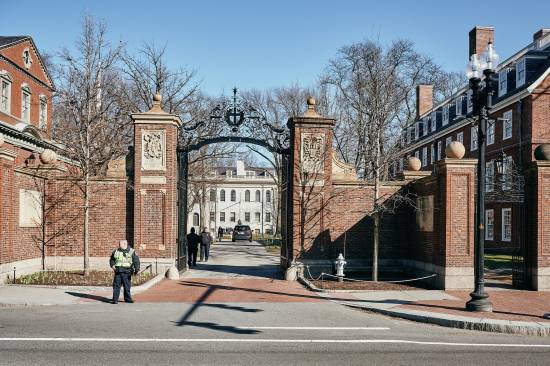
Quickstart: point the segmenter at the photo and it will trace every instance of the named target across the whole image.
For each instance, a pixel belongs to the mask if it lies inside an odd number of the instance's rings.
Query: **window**
[[[471,126],[471,149],[472,151],[477,150],[478,145],[477,130],[477,126],[473,126],[472,128]]]
[[[259,202],[261,201],[261,194],[260,190],[256,190],[255,195],[255,199],[258,203]]]
[[[23,61],[26,69],[29,69],[31,66],[33,61],[29,50],[28,48],[25,48],[23,52]]]
[[[507,190],[511,189],[512,185],[512,174],[511,176],[513,165],[513,161],[512,156],[507,156],[504,158],[503,171],[503,176],[504,182],[503,180],[502,188],[503,190]]]
[[[199,226],[200,224],[199,215],[198,213],[194,213],[193,216],[193,226]]]
[[[494,190],[494,161],[492,160],[488,162],[486,162],[485,175],[486,173],[485,180],[485,192],[493,192]]]
[[[472,100],[473,96],[473,92],[470,88],[467,93],[467,113],[471,113],[473,110],[473,105]]]
[[[261,222],[261,214],[258,212],[256,212],[255,215],[255,220],[257,223]]]
[[[20,189],[19,192],[19,207],[21,208],[19,211],[19,227],[40,227],[43,221],[42,215],[43,209],[43,197],[39,191],[32,190]]]
[[[525,58],[524,58],[520,60],[519,60],[516,65],[516,87],[522,86],[525,82],[526,69],[526,65]]]
[[[210,212],[209,217],[210,215],[210,220],[211,222],[215,221],[215,212]]]
[[[494,238],[494,211],[491,209],[489,209],[485,211],[485,239],[488,240],[493,240]]]
[[[423,132],[423,136],[425,136],[428,134],[428,130],[429,124],[428,126],[428,122],[427,120],[422,122]]]
[[[415,124],[415,133],[414,140],[417,140],[419,138],[420,122],[419,122]]]
[[[230,195],[231,197],[230,198],[232,202],[235,202],[236,200],[236,192],[235,190],[231,190]]]
[[[231,222],[235,222],[236,220],[236,213],[234,212],[230,212],[230,220]]]
[[[488,121],[487,124],[487,145],[490,145],[494,143],[495,139],[495,123],[492,121]]]
[[[431,147],[431,163],[432,165],[435,161],[435,146],[432,142]]]
[[[434,132],[435,132],[437,127],[436,120],[435,118],[430,118],[431,124],[431,131]]]
[[[0,74],[0,110],[6,113],[10,113],[11,105],[11,80],[7,74]]]
[[[46,97],[42,96],[41,98],[40,96],[40,101],[39,120],[39,128],[43,129],[46,127],[47,121],[47,101]]]
[[[22,88],[21,101],[21,119],[24,121],[29,122],[30,120],[30,99],[31,97],[30,90],[27,86]]]
[[[210,202],[215,202],[216,200],[216,191],[212,189],[211,188],[209,196]]]
[[[498,77],[499,86],[498,89],[498,96],[500,97],[506,94],[507,92],[507,70],[503,70],[499,72]]]
[[[245,202],[250,202],[250,192],[251,191],[247,190],[245,192]]]
[[[221,202],[225,202],[225,190],[222,189],[220,192],[220,200]]]
[[[271,222],[271,214],[270,212],[266,212],[265,215],[265,222]]]
[[[464,136],[463,132],[459,132],[458,134],[457,132],[457,141],[461,142],[459,143],[464,143]]]
[[[503,119],[503,140],[508,139],[512,137],[512,125],[513,119],[512,121],[513,115],[512,110],[505,112],[502,117]]]
[[[427,147],[423,147],[422,152],[422,167],[424,167],[428,165],[427,152]]]
[[[459,96],[456,100],[455,109],[456,116],[461,116],[462,114],[462,106],[463,96]]]
[[[512,237],[512,213],[511,208],[503,208],[502,211],[502,217],[501,236],[501,240],[504,241],[511,241]]]
[[[419,158],[419,151],[415,151],[414,156],[417,158]]]
[[[452,141],[452,136],[450,136],[446,138],[446,148]]]
[[[443,107],[442,114],[442,125],[447,125],[449,122],[449,107],[450,106],[446,105]]]
[[[250,222],[250,212],[245,212],[245,222]]]
[[[266,202],[271,202],[271,191],[269,190],[267,191],[266,192]]]
[[[437,160],[440,160],[441,159],[442,145],[442,141],[438,141],[437,144]]]
[[[220,222],[225,222],[225,212],[220,212]]]

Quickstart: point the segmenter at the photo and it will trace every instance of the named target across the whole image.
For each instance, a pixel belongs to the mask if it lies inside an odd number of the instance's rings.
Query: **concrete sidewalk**
[[[321,296],[348,306],[400,318],[421,322],[456,328],[514,334],[550,336],[550,322],[544,318],[545,314],[550,311],[550,293],[527,291],[489,291],[490,297],[493,304],[493,313],[476,313],[465,310],[465,304],[469,298],[469,292],[463,291],[412,290],[410,291],[376,291],[345,293],[322,293]]]

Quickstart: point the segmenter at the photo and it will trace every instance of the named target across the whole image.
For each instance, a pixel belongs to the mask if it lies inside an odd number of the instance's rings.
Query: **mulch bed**
[[[424,288],[415,286],[402,284],[385,282],[381,281],[375,282],[367,281],[369,282],[354,282],[348,281],[340,282],[332,280],[314,280],[310,282],[312,282],[318,289],[333,290],[394,290],[398,291],[407,290],[416,290]]]
[[[113,271],[90,271],[88,276],[84,276],[82,271],[39,271],[16,279],[16,284],[33,285],[54,285],[77,286],[112,286],[113,280]],[[140,285],[146,282],[156,276],[156,274],[148,272],[144,272],[132,277],[132,286]]]

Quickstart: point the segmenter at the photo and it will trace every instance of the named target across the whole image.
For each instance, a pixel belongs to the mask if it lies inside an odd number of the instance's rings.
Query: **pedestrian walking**
[[[134,249],[128,246],[127,240],[119,240],[119,247],[112,252],[109,263],[114,272],[113,289],[113,294],[112,303],[117,305],[120,294],[121,286],[124,287],[124,301],[127,303],[132,303],[134,302],[131,296],[131,278],[132,274],[136,274],[139,272],[140,264],[139,258]]]
[[[220,226],[218,229],[218,241],[220,241],[221,243],[223,236],[223,228]]]
[[[196,228],[192,227],[189,234],[187,235],[188,253],[188,263],[189,267],[194,267],[196,266],[198,249],[201,242],[201,237],[197,234],[195,233],[195,229]]]
[[[212,238],[206,227],[204,227],[202,233],[201,232],[200,253],[200,260],[203,261],[207,262],[208,261],[209,253],[210,246],[212,242]]]

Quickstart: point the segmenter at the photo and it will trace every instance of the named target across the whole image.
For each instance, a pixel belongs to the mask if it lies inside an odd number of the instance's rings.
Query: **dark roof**
[[[17,43],[30,37],[28,36],[0,36],[0,48],[3,48],[12,44]]]

